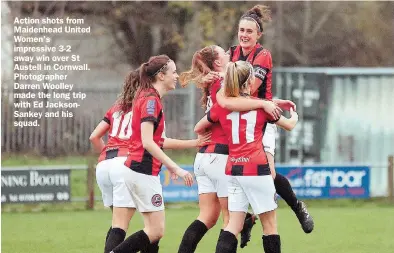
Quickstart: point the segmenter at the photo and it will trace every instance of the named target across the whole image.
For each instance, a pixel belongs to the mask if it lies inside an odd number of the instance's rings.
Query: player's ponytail
[[[239,61],[235,62],[228,63],[224,80],[224,91],[226,97],[238,97],[240,94],[249,84],[250,79],[253,77],[253,68],[249,62],[243,61]]]
[[[124,81],[123,89],[121,93],[118,98],[118,103],[120,107],[123,112],[127,112],[131,110],[133,102],[136,92],[138,89],[140,84],[140,80],[139,69],[137,69],[129,72]]]
[[[168,69],[168,63],[172,60],[166,55],[158,55],[160,56],[156,56],[150,57],[149,61],[144,63],[140,66],[140,70],[139,74],[140,78],[140,88],[143,90],[153,88],[152,84],[156,79],[157,74],[161,72],[165,73]]]

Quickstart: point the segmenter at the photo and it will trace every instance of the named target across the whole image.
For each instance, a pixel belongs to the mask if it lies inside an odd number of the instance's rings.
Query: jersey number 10
[[[241,114],[241,118],[246,120],[246,132],[245,130],[247,144],[248,143],[253,142],[255,138],[254,134],[255,130],[256,121],[257,115],[257,111],[249,111],[249,112],[242,115]],[[229,114],[228,114],[226,118],[232,121],[232,125],[231,129],[232,133],[232,140],[233,144],[239,144],[240,142],[239,138],[240,126],[240,113],[238,112],[233,112]]]

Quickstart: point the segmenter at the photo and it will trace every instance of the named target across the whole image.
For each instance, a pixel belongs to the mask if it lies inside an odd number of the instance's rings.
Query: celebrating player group
[[[280,195],[293,210],[305,233],[310,233],[314,227],[314,223],[303,202],[297,199],[287,178],[275,172],[274,157],[277,126],[291,132],[298,120],[295,104],[288,100],[274,99],[272,92],[272,60],[270,52],[258,43],[263,33],[263,24],[271,19],[268,6],[256,5],[240,18],[238,26],[238,45],[226,50],[216,45],[207,46],[194,53],[190,70],[178,75],[175,62],[165,55],[154,56],[127,75],[121,94],[92,133],[90,139],[95,150],[100,153],[96,171],[97,182],[102,194],[103,204],[112,209],[112,222],[105,239],[104,253],[144,252],[149,253],[159,252],[159,243],[164,233],[165,216],[162,188],[158,175],[163,163],[174,178],[181,177],[187,186],[192,186],[194,179],[192,174],[181,168],[166,155],[163,149],[173,149],[198,148],[194,164],[194,174],[198,187],[200,214],[186,229],[179,246],[178,253],[193,253],[207,231],[214,226],[222,213],[223,224],[217,242],[215,253],[232,253],[237,251],[239,233],[241,248],[245,247],[250,239],[253,226],[259,219],[263,228],[262,247],[266,253],[281,253],[281,241],[277,229],[276,212],[276,194]],[[165,118],[161,99],[169,91],[174,89],[179,81],[182,86],[196,84],[202,91],[202,106],[207,114],[196,124],[194,131],[198,134],[198,139],[182,140],[167,138],[165,134]],[[129,223],[137,209],[144,219],[144,228],[126,238]],[[290,119],[281,115],[284,109],[290,112]],[[108,142],[104,143],[103,136],[108,133]],[[248,213],[250,205],[254,213]]]

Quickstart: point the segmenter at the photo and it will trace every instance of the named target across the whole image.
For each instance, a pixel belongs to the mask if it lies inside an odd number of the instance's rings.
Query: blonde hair
[[[230,97],[238,97],[241,91],[246,88],[248,84],[250,79],[254,76],[252,65],[248,62],[244,61],[238,61],[236,62],[232,62],[228,63],[226,70],[224,81],[224,88],[225,96]]]

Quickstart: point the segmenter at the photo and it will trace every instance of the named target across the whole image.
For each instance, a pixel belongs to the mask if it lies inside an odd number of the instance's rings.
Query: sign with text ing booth
[[[68,169],[5,169],[3,168],[1,172],[1,203],[26,203],[49,202],[61,202],[70,201],[71,196],[70,189],[70,170]]]

